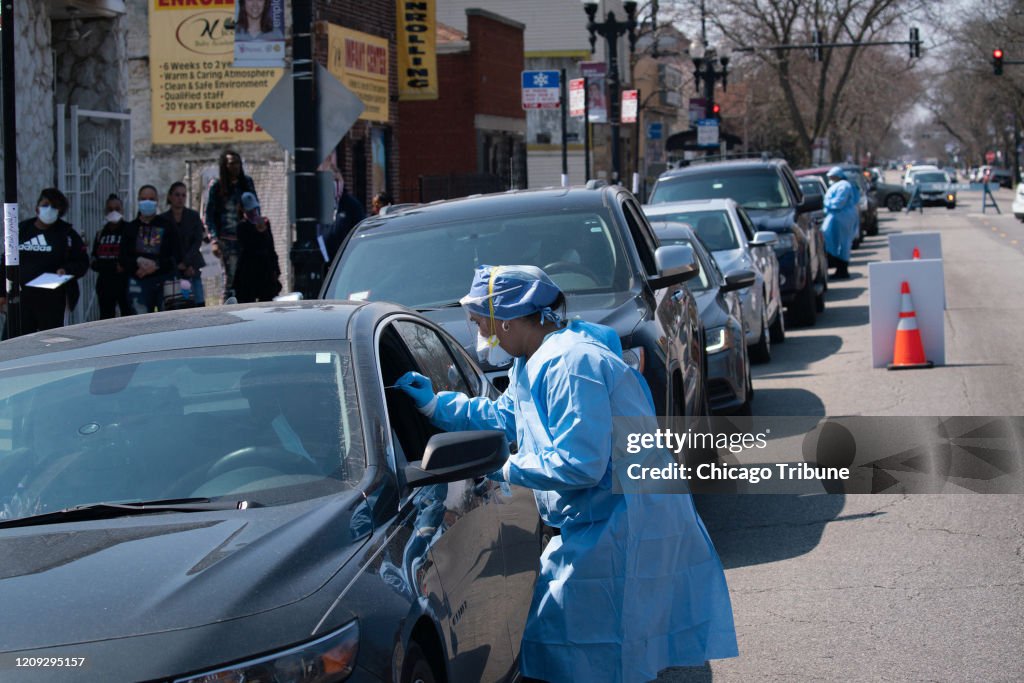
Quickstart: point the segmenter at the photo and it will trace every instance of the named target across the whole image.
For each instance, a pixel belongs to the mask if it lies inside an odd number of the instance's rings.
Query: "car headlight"
[[[337,631],[314,641],[249,661],[175,680],[175,683],[241,683],[251,681],[265,681],[277,683],[333,683],[348,678],[352,673],[358,648],[359,629],[357,621],[352,621]]]
[[[778,233],[778,238],[774,247],[776,252],[785,252],[793,250],[795,247],[796,241],[794,235],[791,233]]]
[[[709,355],[721,352],[731,347],[731,336],[727,327],[715,327],[706,333],[706,351]]]
[[[644,347],[631,347],[623,350],[623,360],[628,366],[641,373],[643,372],[645,363]]]

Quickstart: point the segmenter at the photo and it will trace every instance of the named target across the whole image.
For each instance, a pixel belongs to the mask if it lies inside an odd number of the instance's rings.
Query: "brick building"
[[[398,107],[401,124],[397,137],[402,156],[397,201],[425,201],[474,193],[526,187],[526,118],[520,100],[524,25],[486,10],[466,9],[466,32],[438,24],[437,67],[439,82],[439,99],[400,102]]]

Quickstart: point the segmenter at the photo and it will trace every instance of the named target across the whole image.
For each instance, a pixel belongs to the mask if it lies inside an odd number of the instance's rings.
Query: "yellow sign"
[[[328,24],[328,70],[343,84],[358,96],[365,106],[365,110],[359,118],[372,121],[389,122],[389,76],[388,72],[389,56],[387,39]]]
[[[436,61],[436,0],[415,1],[411,0],[396,0],[397,4],[398,66],[399,99],[404,101],[413,100],[433,100],[438,98],[438,79]]]
[[[186,144],[220,142],[268,141],[273,139],[251,119],[254,111],[281,76],[283,69],[258,68],[232,69],[234,54],[233,33],[224,26],[233,18],[234,4],[231,0],[149,0],[150,75],[152,94],[152,140],[154,144]]]

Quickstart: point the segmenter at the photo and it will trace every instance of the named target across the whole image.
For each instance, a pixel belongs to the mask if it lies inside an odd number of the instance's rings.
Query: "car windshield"
[[[41,365],[0,372],[0,521],[98,503],[228,497],[258,505],[275,505],[324,496],[353,487],[366,467],[348,353],[338,342],[311,344],[264,344],[204,350],[191,349]]]
[[[709,279],[706,266],[703,261],[699,256],[696,249],[693,245],[692,240],[685,238],[659,237],[659,245],[676,245],[690,247],[694,252],[694,257],[700,265],[698,276],[692,278],[685,283],[687,288],[692,291],[702,291],[709,288]]]
[[[915,182],[924,183],[944,183],[948,182],[947,176],[941,172],[919,172],[914,175],[913,178]]]
[[[782,178],[772,170],[746,170],[726,171],[709,169],[705,172],[661,179],[657,183],[650,199],[651,204],[704,199],[731,198],[747,209],[765,210],[791,208],[791,204],[782,183]]]
[[[630,271],[617,231],[611,226],[607,215],[590,211],[572,211],[540,215],[496,216],[481,220],[453,222],[400,231],[360,231],[349,241],[328,287],[328,298],[389,301],[419,309],[453,304],[468,292],[474,269],[480,265],[523,264],[542,267],[563,291],[574,294],[625,291],[631,286]]]
[[[809,180],[801,179],[799,182],[801,189],[805,195],[822,195],[823,193],[821,184],[816,180]]]
[[[740,245],[727,212],[723,210],[707,210],[705,211],[676,211],[668,213],[659,213],[652,218],[659,221],[678,222],[688,224],[700,238],[708,250],[715,251],[738,249]]]

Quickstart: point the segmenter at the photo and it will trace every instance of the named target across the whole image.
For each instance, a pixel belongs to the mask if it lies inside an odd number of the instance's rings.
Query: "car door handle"
[[[674,292],[671,296],[672,300],[677,303],[683,299],[684,295],[684,289],[679,289]]]

